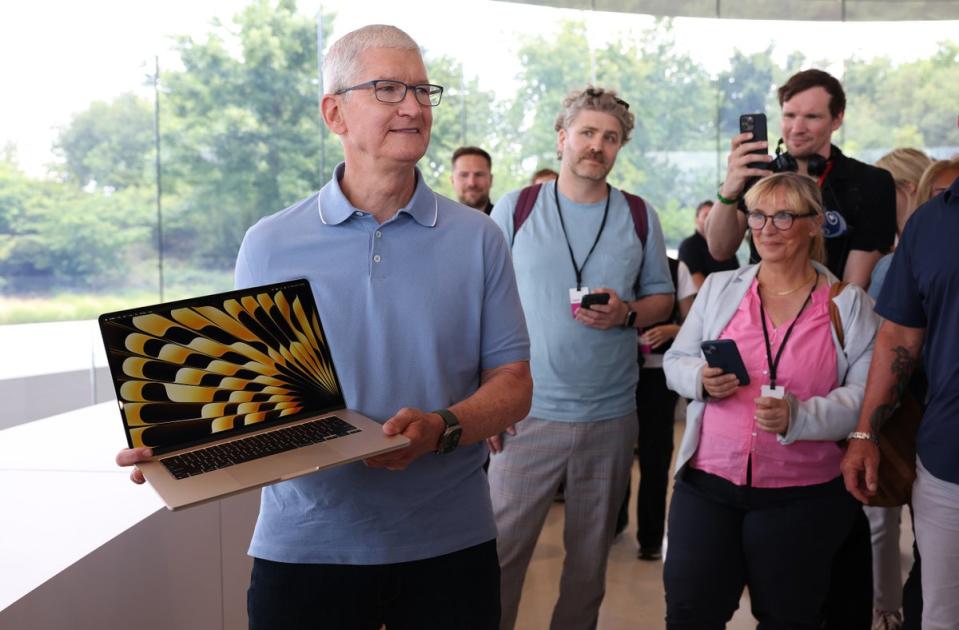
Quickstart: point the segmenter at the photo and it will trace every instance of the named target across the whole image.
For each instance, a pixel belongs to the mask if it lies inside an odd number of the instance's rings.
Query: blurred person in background
[[[531,176],[530,185],[542,184],[557,179],[559,175],[555,170],[548,168],[543,168],[538,170]]]
[[[705,279],[711,272],[718,271],[731,270],[739,267],[739,262],[735,254],[726,260],[718,261],[710,255],[707,243],[704,235],[707,217],[714,203],[710,200],[705,200],[698,205],[695,212],[696,224],[694,233],[682,241],[679,247],[678,259],[686,265],[697,289],[702,286]]]
[[[456,149],[452,157],[452,172],[450,180],[459,202],[465,205],[484,212],[488,215],[492,211],[493,205],[490,199],[490,192],[493,184],[492,163],[490,154],[480,147],[470,146],[464,146]]]

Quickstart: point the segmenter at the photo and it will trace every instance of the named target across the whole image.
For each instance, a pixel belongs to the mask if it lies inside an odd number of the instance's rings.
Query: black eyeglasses
[[[812,217],[816,216],[817,212],[809,212],[802,214],[793,213],[783,210],[781,210],[770,216],[758,211],[752,211],[747,214],[747,224],[750,229],[758,231],[763,229],[770,218],[774,227],[778,230],[788,230],[793,224],[796,219]]]
[[[408,90],[412,89],[415,98],[420,105],[434,107],[440,104],[444,88],[438,85],[430,84],[423,84],[409,85],[401,81],[380,79],[370,81],[338,90],[334,94],[340,95],[353,90],[364,89],[372,89],[377,100],[385,103],[394,104],[402,102],[406,97]]]
[[[586,94],[591,97],[600,97],[608,93],[603,90],[594,88],[587,88],[585,91]],[[616,103],[622,106],[627,110],[628,110],[630,106],[629,103],[619,98],[614,96],[613,98]]]

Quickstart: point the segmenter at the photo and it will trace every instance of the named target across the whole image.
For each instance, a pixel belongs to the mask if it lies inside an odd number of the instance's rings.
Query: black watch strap
[[[440,416],[443,420],[445,424],[445,429],[434,452],[438,454],[445,454],[455,450],[459,443],[462,432],[462,427],[457,417],[448,409],[439,409],[432,412]]]
[[[624,324],[625,327],[630,328],[635,327],[635,323],[637,315],[636,311],[632,310],[632,308],[627,305],[628,311]]]

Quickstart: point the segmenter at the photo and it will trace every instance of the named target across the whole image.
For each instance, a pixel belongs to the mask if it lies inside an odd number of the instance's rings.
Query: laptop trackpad
[[[314,472],[319,468],[314,465],[299,467],[291,470],[286,466],[273,469],[265,463],[251,466],[235,466],[228,471],[232,478],[242,485],[247,486],[263,485],[283,480],[290,479]]]

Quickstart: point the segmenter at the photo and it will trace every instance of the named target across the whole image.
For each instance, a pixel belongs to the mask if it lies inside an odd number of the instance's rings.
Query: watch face
[[[438,451],[440,453],[449,453],[457,447],[461,436],[462,429],[459,425],[448,429],[443,436]]]

